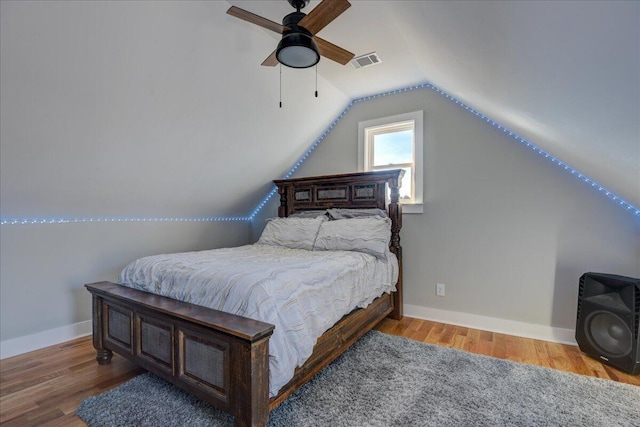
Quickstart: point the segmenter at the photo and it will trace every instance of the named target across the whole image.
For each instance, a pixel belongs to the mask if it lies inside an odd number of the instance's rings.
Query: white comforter
[[[145,257],[131,263],[121,273],[119,283],[129,287],[274,324],[275,329],[269,345],[270,359],[270,393],[272,397],[292,378],[295,368],[303,364],[311,354],[317,339],[343,316],[357,307],[365,307],[381,294],[395,290],[398,274],[398,264],[395,256],[389,253],[385,262],[367,254],[349,251],[312,251],[257,244],[238,247]]]

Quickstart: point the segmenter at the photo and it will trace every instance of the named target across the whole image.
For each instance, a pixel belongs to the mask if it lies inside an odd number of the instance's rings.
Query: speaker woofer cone
[[[604,357],[626,357],[632,350],[632,340],[633,336],[631,330],[623,319],[616,315],[606,311],[599,310],[591,313],[585,320],[584,326],[586,335],[592,346],[596,348]]]

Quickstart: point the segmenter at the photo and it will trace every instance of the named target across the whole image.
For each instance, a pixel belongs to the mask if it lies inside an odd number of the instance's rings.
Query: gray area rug
[[[640,426],[640,387],[482,356],[371,331],[270,414],[269,426],[584,426]],[[114,389],[83,401],[76,414],[92,426],[231,426],[234,419],[151,374],[143,374]]]

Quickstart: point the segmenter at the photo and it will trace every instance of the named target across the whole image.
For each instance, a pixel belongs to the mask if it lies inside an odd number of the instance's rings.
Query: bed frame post
[[[287,217],[289,213],[288,210],[288,201],[287,203],[288,197],[287,198],[288,194],[287,195],[288,188],[286,187],[278,186],[278,192],[280,195],[280,205],[278,208],[278,216],[282,218]]]
[[[104,347],[103,338],[103,329],[102,325],[104,324],[103,317],[103,299],[95,294],[92,297],[93,320],[92,324],[93,330],[93,344],[96,351],[96,359],[99,365],[105,365],[110,364],[113,355],[112,351]]]
[[[402,227],[402,206],[399,202],[399,190],[404,171],[400,169],[399,173],[388,181],[390,192],[390,202],[388,208],[389,215],[392,221],[391,234],[391,241],[390,250],[395,253],[398,260],[399,268],[399,274],[396,292],[393,294],[394,308],[389,317],[396,320],[402,319],[403,315],[403,295],[402,282],[403,278],[402,273],[402,248],[400,242],[400,231]]]
[[[237,343],[232,346],[233,354],[240,355],[232,358],[238,362],[233,370],[236,378],[231,382],[235,384],[234,413],[236,426],[266,426],[269,414],[269,391],[268,336],[258,341],[249,344]]]

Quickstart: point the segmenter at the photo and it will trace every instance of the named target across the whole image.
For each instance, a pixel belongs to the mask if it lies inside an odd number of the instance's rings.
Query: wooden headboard
[[[392,318],[402,318],[402,248],[400,244],[400,230],[402,226],[402,210],[399,201],[399,189],[404,171],[400,169],[391,170],[296,178],[272,181],[277,185],[280,196],[279,217],[286,217],[299,211],[322,210],[330,208],[377,208],[386,210],[392,222],[391,229],[390,249],[397,257],[400,269],[397,290],[394,296],[394,311]],[[387,185],[389,189],[389,199],[387,202]]]

